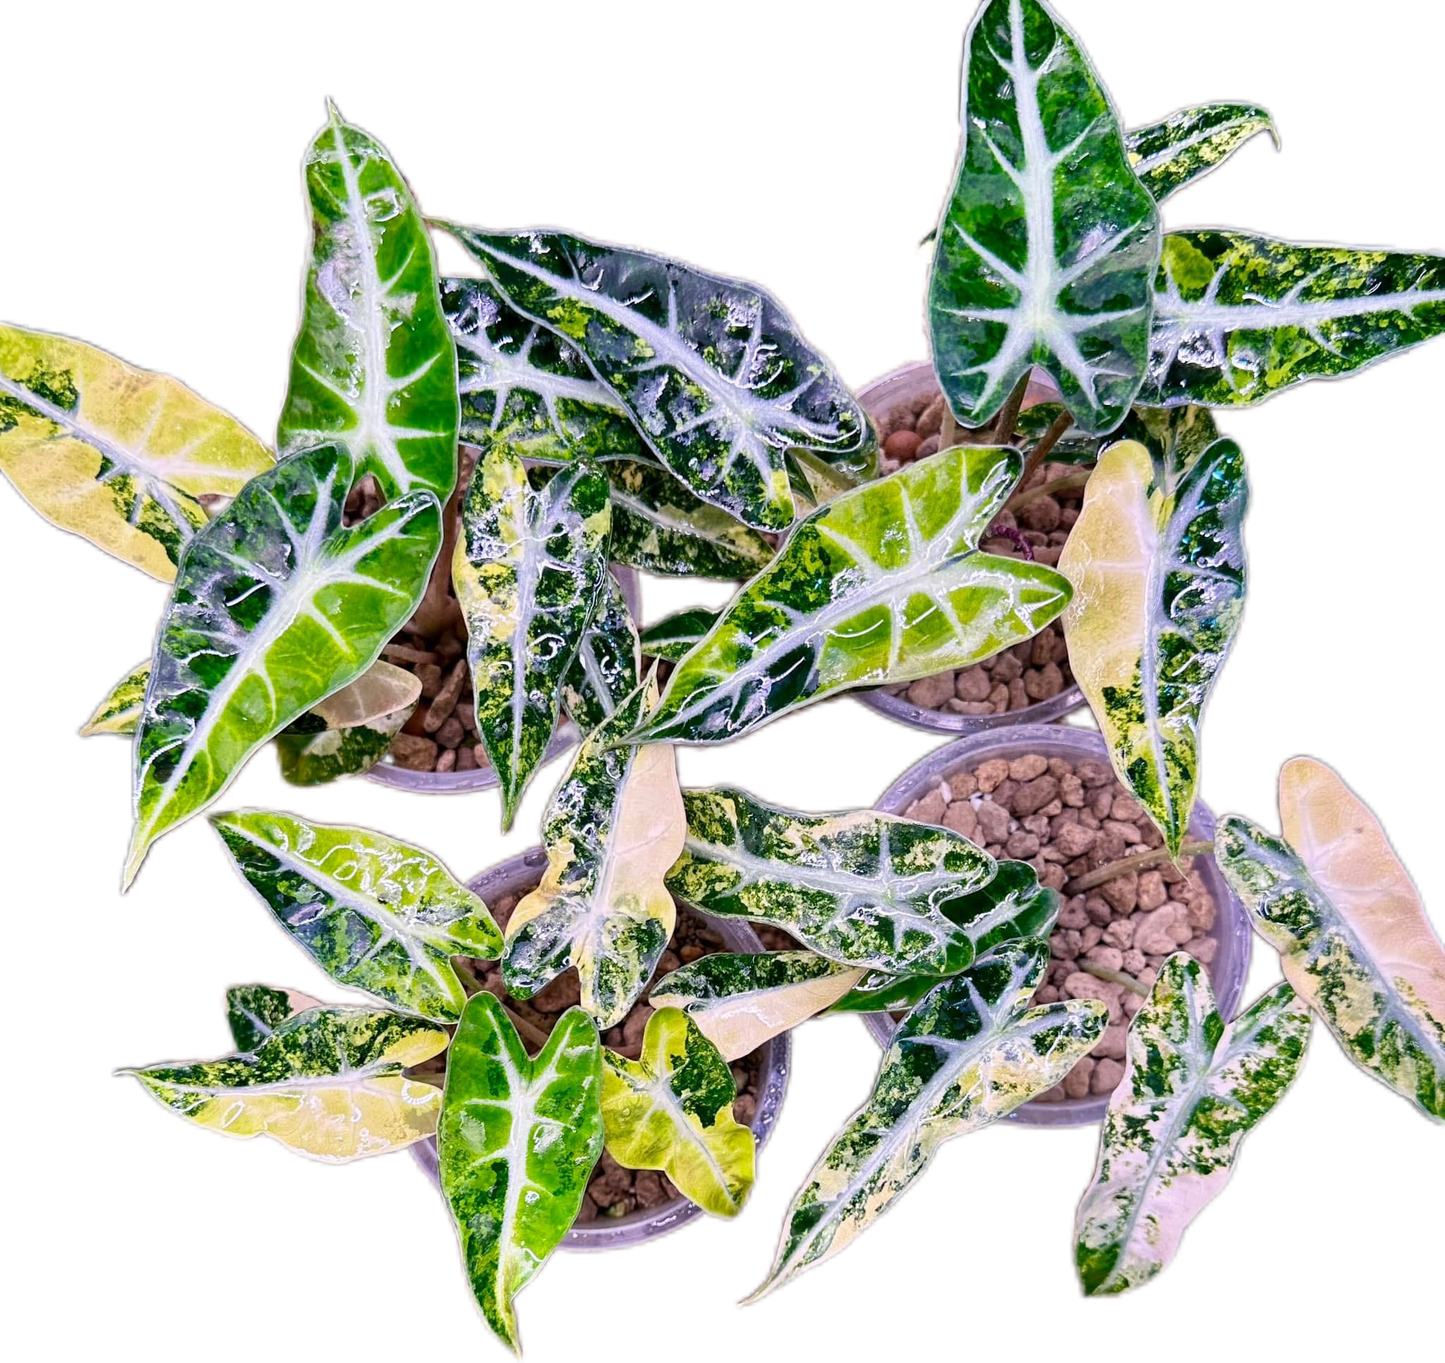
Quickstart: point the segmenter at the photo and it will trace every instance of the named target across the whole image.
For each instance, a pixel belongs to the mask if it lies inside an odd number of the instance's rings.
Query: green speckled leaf
[[[822,355],[810,347],[775,300],[756,287],[650,254],[602,245],[558,233],[490,234],[451,225],[448,229],[486,267],[491,279],[519,312],[565,337],[584,357],[595,375],[624,403],[651,451],[698,496],[759,529],[785,530],[795,514],[783,454],[790,447],[808,448],[864,478],[874,456],[863,411]]]
[[[1027,1003],[1048,965],[1048,946],[1042,941],[1002,945],[977,960],[969,971],[939,984],[900,1025],[885,1055],[870,1098],[829,1145],[792,1202],[771,1274],[751,1299],[761,1296],[842,1250],[907,1190],[945,1141],[985,1127],[1059,1081],[1102,1037],[1109,1017],[1104,1003],[1080,999],[1029,1009]]]
[[[328,975],[342,984],[361,989],[406,1011],[441,1022],[456,1022],[466,998],[451,957],[496,958],[503,940],[483,901],[461,884],[429,853],[368,830],[309,823],[285,813],[255,810],[214,815],[211,821],[242,874],[282,926]]]
[[[648,1019],[639,1062],[603,1049],[602,1111],[608,1153],[624,1168],[662,1170],[683,1195],[714,1216],[731,1217],[740,1212],[755,1179],[755,1135],[732,1117],[735,1086],[727,1061],[689,1018],[677,1008],[661,1008]]]
[[[641,659],[637,631],[620,586],[611,572],[604,572],[596,610],[583,635],[574,660],[564,682],[563,699],[568,713],[584,734],[591,732],[618,708],[625,698],[636,690],[641,681]]]
[[[417,606],[441,542],[440,507],[433,493],[422,489],[398,499],[355,526],[342,526],[342,513],[354,470],[343,448],[326,445],[288,458],[255,479],[191,542],[163,618],[135,746],[134,831],[124,882],[132,880],[152,842],[215,800],[255,750],[318,702],[362,675]]]
[[[1197,403],[1220,406],[1254,403],[1290,385],[1310,379],[1340,377],[1445,332],[1445,256],[1298,244],[1241,232],[1201,230],[1167,234],[1158,273],[1148,377],[1137,399],[1152,406]]]
[[[510,446],[493,445],[479,457],[465,500],[452,571],[456,594],[467,623],[478,730],[503,794],[504,828],[509,827],[524,788],[543,757],[555,727],[563,685],[596,606],[605,572],[610,522],[608,483],[593,465],[581,463],[565,468],[538,490],[531,490],[521,460]]]
[[[201,1126],[234,1137],[269,1136],[296,1152],[325,1162],[340,1163],[397,1150],[435,1134],[442,1107],[442,1090],[404,1075],[404,1070],[429,1059],[448,1047],[448,1033],[420,1019],[378,1009],[317,1006],[283,1021],[251,1052],[207,1062],[176,1062],[120,1071],[135,1076],[158,1101]]]
[[[653,1008],[681,1008],[729,1062],[747,1055],[768,1040],[825,1010],[863,977],[861,969],[841,965],[808,951],[746,953],[711,953],[659,979],[648,996]]]
[[[145,692],[149,678],[151,665],[148,659],[134,666],[111,690],[78,732],[83,736],[110,734],[126,736],[134,734],[141,716]]]
[[[718,620],[720,612],[699,607],[677,611],[646,627],[640,632],[640,643],[645,656],[675,661],[683,657],[709,632]]]
[[[980,553],[975,547],[1023,471],[1019,453],[1002,447],[956,446],[835,499],[800,522],[768,568],[745,585],[701,642],[677,664],[661,703],[634,739],[722,743],[788,712],[847,689],[915,679],[971,665],[1034,634],[1064,610],[1070,591],[1066,578],[1042,565]]]
[[[290,784],[304,787],[327,784],[342,777],[366,772],[383,758],[414,709],[413,705],[384,717],[357,726],[300,733],[285,731],[275,738],[282,778]]]
[[[172,378],[133,367],[105,351],[65,337],[0,325],[0,470],[35,510],[53,523],[165,582],[173,579],[183,549],[208,517],[200,497],[233,497],[250,477],[272,466],[273,455],[243,426]]]
[[[1285,977],[1328,1027],[1353,1062],[1435,1119],[1445,1119],[1445,948],[1434,933],[1418,893],[1373,814],[1330,768],[1309,758],[1295,758],[1281,768],[1279,802],[1284,835],[1280,838],[1237,816],[1222,820],[1216,836],[1216,857],[1229,884],[1251,912],[1258,932],[1280,952]]]
[[[971,933],[952,920],[951,907],[995,876],[995,859],[952,830],[870,810],[816,815],[781,810],[734,788],[686,792],[686,847],[666,877],[672,893],[712,915],[750,919],[782,928],[808,948],[840,964],[893,973],[952,974],[968,966],[976,954]]]
[[[1109,746],[1114,770],[1159,827],[1171,852],[1177,855],[1187,833],[1198,785],[1200,727],[1210,692],[1232,646],[1244,606],[1246,583],[1243,525],[1249,493],[1242,452],[1232,440],[1217,440],[1192,460],[1158,459],[1138,441],[1123,441],[1105,450],[1088,482],[1084,503],[1058,564],[1073,586],[1073,597],[1063,617],[1071,667]]]
[[[1186,185],[1212,172],[1247,141],[1267,131],[1278,147],[1279,139],[1268,110],[1250,104],[1226,102],[1181,108],[1156,123],[1128,131],[1126,142],[1129,160],[1144,187],[1159,204]]]
[[[1151,284],[1160,252],[1159,215],[1153,200],[1131,169],[1121,129],[1108,97],[1073,36],[1043,0],[990,0],[969,30],[965,55],[964,141],[956,179],[939,227],[928,297],[928,315],[936,370],[951,406],[963,424],[977,427],[993,416],[1030,365],[1040,365],[1054,378],[1079,428],[1087,434],[1110,431],[1124,418],[1144,376],[1149,350]]]
[[[634,461],[613,461],[604,467],[612,487],[613,525],[611,556],[617,562],[661,575],[732,579],[748,577],[766,565],[774,551],[763,537],[721,509],[700,499],[660,466]]]
[[[1227,1185],[1241,1141],[1284,1095],[1303,1061],[1311,1025],[1311,1012],[1286,982],[1267,992],[1230,1025],[1219,1015],[1204,967],[1184,952],[1176,952],[1164,962],[1149,997],[1132,1020],[1125,1071],[1108,1104],[1093,1183],[1082,1199],[1076,1218],[1076,1263],[1085,1295],[1120,1294],[1149,1280],[1172,1260],[1184,1230]]]
[[[226,1000],[228,1025],[238,1052],[253,1053],[267,1037],[292,1016],[321,1005],[313,998],[297,991],[256,984],[230,987],[227,991]]]
[[[400,172],[384,148],[363,130],[343,122],[333,105],[328,123],[308,150],[305,168],[314,237],[305,290],[302,325],[293,348],[287,397],[278,429],[278,447],[284,456],[317,444],[336,442],[348,448],[357,477],[374,473],[387,497],[427,488],[445,502],[456,482],[458,415],[456,351],[439,303],[434,255],[426,226]]]
[[[571,1008],[559,1018],[542,1052],[530,1060],[500,1002],[484,991],[470,998],[449,1051],[438,1147],[439,1179],[456,1225],[465,1266],[475,1297],[490,1328],[516,1352],[520,1351],[513,1299],[528,1284],[577,1218],[591,1172],[603,1149],[601,1046],[595,1026],[582,1009]]]
[[[657,692],[650,678],[583,742],[549,804],[542,827],[549,864],[539,885],[518,903],[507,924],[503,977],[507,990],[518,999],[529,999],[569,966],[578,969],[581,1005],[604,1031],[620,1022],[639,998],[674,930],[675,906],[663,878],[682,850],[686,827],[673,750],[665,745],[634,746],[618,743]]]
[[[943,912],[969,935],[979,955],[1002,943],[1030,938],[1047,939],[1055,924],[1060,906],[1058,893],[1039,884],[1036,870],[1024,861],[1001,861],[993,878],[985,885],[944,905]],[[870,971],[831,1007],[833,1012],[896,1012],[916,1005],[938,982],[936,975],[893,975],[880,971]]]

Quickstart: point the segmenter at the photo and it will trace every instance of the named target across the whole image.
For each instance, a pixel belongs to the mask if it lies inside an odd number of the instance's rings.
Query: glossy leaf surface
[[[79,731],[82,736],[92,736],[101,734],[130,735],[134,733],[142,714],[144,697],[150,673],[150,661],[146,660],[133,667],[111,690]]]
[[[699,607],[677,611],[646,627],[639,633],[643,652],[646,656],[674,661],[680,659],[710,631],[719,617],[719,612]]]
[[[641,682],[641,659],[637,631],[620,586],[611,572],[604,572],[595,612],[582,637],[574,660],[564,682],[563,699],[568,713],[584,734],[589,733],[610,716]]]
[[[367,770],[385,755],[395,737],[412,714],[421,696],[421,680],[416,674],[380,660],[354,682],[319,703],[285,729],[275,740],[283,779],[294,785],[318,785]]]
[[[296,1014],[320,1006],[319,1001],[297,991],[257,984],[230,987],[226,994],[227,1022],[238,1052],[254,1052],[265,1039],[283,1023]]]
[[[1224,102],[1181,108],[1157,123],[1128,131],[1126,142],[1130,163],[1146,190],[1160,203],[1186,185],[1210,173],[1249,140],[1268,131],[1278,148],[1279,140],[1270,114],[1261,107],[1243,103]]]

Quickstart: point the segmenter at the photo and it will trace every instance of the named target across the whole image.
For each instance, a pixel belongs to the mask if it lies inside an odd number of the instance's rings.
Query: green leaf
[[[699,607],[677,611],[646,627],[640,632],[640,643],[645,656],[674,661],[681,659],[711,630],[719,618],[720,612]]]
[[[896,973],[954,974],[974,959],[974,941],[968,930],[952,921],[950,907],[994,877],[996,861],[965,838],[948,829],[870,810],[818,815],[793,813],[764,803],[737,789],[686,792],[687,844],[666,878],[672,893],[712,915],[745,918],[782,928],[808,948],[843,965]]]
[[[721,509],[698,498],[669,473],[655,464],[635,461],[613,461],[604,467],[612,488],[613,522],[611,558],[630,566],[663,575],[727,579],[746,578],[767,564],[774,550],[763,537]]]
[[[1085,1194],[1076,1216],[1076,1263],[1085,1295],[1120,1294],[1149,1280],[1171,1261],[1185,1229],[1228,1183],[1241,1141],[1284,1095],[1303,1061],[1311,1025],[1311,1013],[1286,982],[1267,992],[1230,1025],[1219,1015],[1204,967],[1184,952],[1175,952],[1164,962],[1149,996],[1130,1025],[1125,1072],[1109,1101],[1093,1183]]]
[[[1019,454],[1011,449],[958,445],[833,500],[800,522],[768,568],[744,586],[706,636],[675,669],[660,705],[633,741],[725,742],[795,709],[846,689],[915,679],[971,665],[1033,635],[1062,611],[1069,598],[1068,580],[1042,565],[977,552],[976,546],[1023,471]]]
[[[522,459],[559,466],[583,457],[595,460],[647,458],[647,448],[621,401],[593,375],[585,360],[561,336],[516,313],[488,280],[448,278],[441,281],[441,303],[457,347],[462,441],[485,450],[495,445],[510,446]]]
[[[134,666],[111,690],[78,732],[83,736],[110,734],[126,736],[134,734],[142,712],[144,696],[150,673],[151,664],[148,659]]]
[[[729,1063],[747,1055],[771,1038],[824,1011],[863,977],[863,970],[838,964],[808,951],[707,954],[656,981],[648,998],[654,1009],[681,1008]]]
[[[417,606],[441,542],[440,508],[434,495],[424,489],[394,501],[357,526],[343,527],[342,514],[353,471],[344,449],[326,445],[291,457],[249,482],[223,514],[206,526],[189,547],[161,624],[136,743],[134,789],[135,826],[124,881],[131,882],[152,841],[211,804],[255,750],[311,707],[364,673]]]
[[[750,284],[706,273],[659,256],[594,243],[560,233],[491,234],[448,224],[446,228],[485,266],[492,280],[519,312],[565,337],[626,407],[654,455],[697,495],[758,529],[784,530],[795,515],[783,454],[791,447],[810,449],[863,478],[871,458],[867,420],[826,359],[809,346],[774,298]]]
[[[576,464],[562,471],[537,492],[530,489],[521,460],[509,446],[492,446],[479,457],[463,506],[462,525],[453,565],[453,582],[466,622],[479,734],[498,779],[504,802],[504,829],[510,825],[524,788],[544,756],[555,726],[564,682],[595,609],[606,568],[610,518],[607,481],[591,464]]]
[[[456,352],[439,304],[435,260],[428,232],[410,191],[387,151],[365,131],[344,122],[332,105],[328,123],[308,149],[305,167],[313,233],[301,328],[293,348],[287,396],[277,435],[283,456],[320,443],[341,442],[349,451],[357,477],[373,473],[388,498],[426,488],[445,501],[456,483],[458,415]]]
[[[379,660],[361,678],[324,700],[294,722],[275,738],[283,779],[295,785],[317,785],[369,769],[387,752],[394,738],[413,713],[421,693],[421,681],[414,673]]]
[[[119,1072],[135,1076],[158,1101],[200,1125],[231,1137],[269,1136],[298,1153],[325,1162],[340,1163],[397,1150],[436,1134],[443,1091],[403,1073],[447,1048],[448,1033],[422,1020],[379,1009],[314,1007],[280,1022],[252,1052],[205,1062],[169,1063]]]
[[[365,991],[405,1011],[441,1022],[456,1022],[467,996],[450,960],[458,955],[487,959],[499,957],[503,938],[481,899],[460,883],[429,853],[365,829],[309,823],[286,813],[254,810],[214,815],[211,821],[241,873],[291,937],[337,982]]]
[[[542,1052],[530,1060],[500,1002],[484,991],[470,998],[449,1051],[438,1147],[439,1179],[457,1228],[465,1266],[475,1297],[490,1328],[514,1350],[520,1352],[513,1300],[537,1272],[577,1218],[591,1172],[603,1149],[601,1046],[595,1026],[580,1008],[571,1008],[558,1019]]]
[[[1060,905],[1058,892],[1040,885],[1034,867],[1024,861],[1001,861],[993,878],[985,885],[944,905],[943,912],[960,927],[972,938],[977,955],[1003,943],[1030,938],[1048,938],[1056,922]],[[938,983],[937,977],[923,974],[896,975],[871,970],[830,1008],[832,1012],[895,1012],[913,1007]]]
[[[1063,617],[1071,667],[1110,748],[1113,769],[1157,824],[1172,855],[1179,855],[1193,811],[1198,783],[1200,729],[1204,708],[1238,631],[1246,590],[1243,524],[1249,493],[1242,452],[1232,440],[1217,440],[1190,462],[1157,459],[1138,441],[1123,441],[1105,450],[1089,479],[1082,508],[1058,564],[1073,586],[1073,597]]]
[[[1393,1089],[1430,1117],[1445,1119],[1445,949],[1433,931],[1419,894],[1373,814],[1330,768],[1309,758],[1294,758],[1281,768],[1279,798],[1283,837],[1277,837],[1238,816],[1222,820],[1216,836],[1216,858],[1230,886],[1252,913],[1258,932],[1279,951],[1286,979],[1324,1022],[1356,1065]]]
[[[0,469],[26,501],[49,521],[161,580],[171,581],[185,546],[208,517],[200,497],[233,497],[252,476],[271,467],[274,457],[247,429],[173,378],[133,367],[105,351],[65,337],[0,325]]]
[[[507,924],[502,979],[513,997],[527,1000],[570,966],[579,972],[581,1005],[604,1031],[625,1018],[651,977],[675,927],[675,906],[663,878],[682,850],[686,828],[674,752],[665,745],[635,746],[618,743],[657,692],[650,677],[582,744],[548,806],[542,827],[549,864],[538,887],[519,901]]]
[[[1159,212],[1132,170],[1115,111],[1081,47],[1048,5],[1038,0],[991,0],[970,27],[965,52],[964,142],[955,182],[940,224],[929,287],[928,314],[936,370],[950,405],[964,424],[977,427],[990,420],[1032,364],[1053,376],[1078,427],[1087,435],[1110,431],[1125,417],[1143,378],[1149,351],[1151,284],[1160,252]]]
[[[1445,256],[1298,244],[1241,232],[1203,230],[1167,234],[1157,278],[1152,342],[1147,379],[1137,400],[1153,406],[1196,402],[1220,407],[1261,401],[1281,389],[1306,380],[1341,376],[1396,354],[1445,331]]]
[[[320,1006],[319,1001],[301,992],[257,984],[230,987],[226,995],[228,1025],[238,1052],[254,1052],[267,1037],[292,1016]]]
[[[641,660],[637,630],[620,587],[612,572],[604,572],[596,610],[582,637],[578,651],[564,682],[563,699],[568,712],[584,735],[599,726],[641,683]]]
[[[1186,185],[1212,172],[1247,141],[1267,131],[1278,149],[1279,139],[1269,112],[1251,104],[1224,102],[1181,108],[1159,122],[1129,131],[1125,141],[1131,166],[1145,188],[1158,204]]]
[[[755,1139],[751,1130],[733,1119],[734,1081],[726,1060],[690,1019],[677,1008],[662,1008],[649,1016],[638,1062],[603,1049],[602,1108],[608,1154],[624,1168],[662,1170],[683,1195],[714,1216],[731,1217],[741,1211],[755,1178]]]
[[[981,1129],[1057,1083],[1102,1037],[1108,1018],[1107,1007],[1097,1000],[1073,1000],[1030,1009],[1026,1005],[1048,966],[1048,946],[1042,941],[1001,945],[977,961],[969,971],[940,983],[900,1025],[882,1062],[871,1097],[827,1147],[791,1205],[771,1274],[750,1300],[770,1292],[804,1270],[838,1253],[905,1192],[945,1141]]]

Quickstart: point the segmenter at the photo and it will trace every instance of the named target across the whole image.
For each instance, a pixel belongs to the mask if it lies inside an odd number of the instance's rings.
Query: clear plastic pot
[[[1109,764],[1107,748],[1099,732],[1070,726],[1032,725],[964,737],[939,749],[902,774],[878,800],[876,808],[898,815],[954,771],[973,768],[992,757],[1008,760],[1032,754],[1074,762],[1087,759]],[[1208,970],[1222,1018],[1231,1019],[1239,1006],[1250,959],[1252,932],[1249,914],[1232,893],[1212,856],[1196,856],[1195,864],[1218,909],[1214,926],[1208,935],[1217,941],[1216,955]],[[1010,1120],[1037,1126],[1077,1125],[1101,1121],[1108,1103],[1108,1095],[1093,1095],[1080,1099],[1027,1103],[1013,1113]],[[1196,802],[1188,833],[1193,840],[1213,841],[1215,816],[1200,802]],[[866,1014],[866,1025],[881,1046],[888,1046],[895,1024],[887,1013]]]
[[[879,689],[854,692],[855,698],[893,719],[918,728],[959,735],[1019,725],[1051,722],[1082,707],[1086,703],[1078,686],[1072,682],[1056,696],[1023,708],[993,715],[976,716],[929,709]],[[938,391],[937,381],[930,363],[910,364],[870,384],[859,396],[860,403],[875,420],[901,401]],[[1060,400],[1057,389],[1035,368],[1023,404],[1025,410],[1040,403]]]
[[[655,1208],[641,1210],[620,1218],[575,1225],[562,1240],[562,1248],[588,1250],[622,1248],[668,1232],[703,1214],[696,1204],[680,1198]],[[759,1150],[770,1136],[785,1095],[791,1065],[791,1041],[785,1032],[762,1045],[757,1106],[751,1124]],[[545,851],[538,846],[474,877],[468,886],[487,901],[527,892],[539,882],[547,861]],[[766,948],[746,921],[716,918],[698,913],[718,935],[731,952],[760,953]],[[431,1180],[438,1182],[436,1141],[428,1140],[410,1146],[413,1156]]]
[[[495,770],[489,765],[463,770],[444,772],[412,770],[395,765],[389,754],[364,774],[370,779],[396,788],[427,793],[454,793],[493,788],[497,783]],[[635,620],[640,620],[640,583],[637,571],[622,565],[612,565],[612,569]],[[570,720],[563,720],[559,724],[544,755],[543,764],[550,763],[573,747],[579,740],[578,730]]]

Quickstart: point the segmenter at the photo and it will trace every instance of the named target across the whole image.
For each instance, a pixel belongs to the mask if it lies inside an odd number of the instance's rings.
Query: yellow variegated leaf
[[[110,734],[125,736],[134,734],[142,712],[145,689],[150,675],[150,660],[146,659],[132,668],[109,692],[78,732],[83,736]]]

